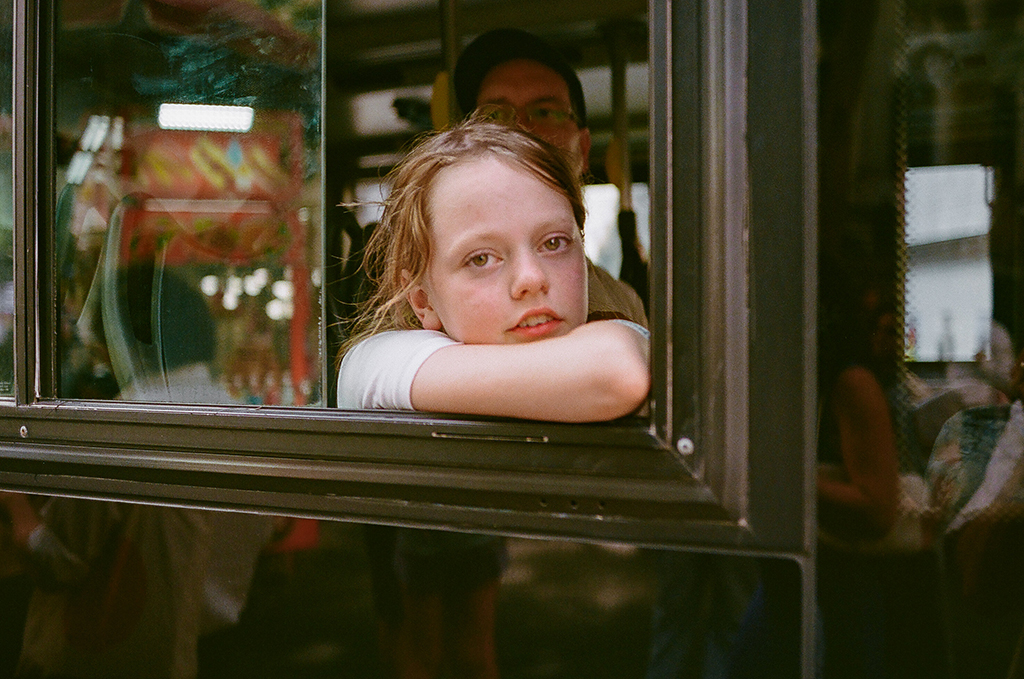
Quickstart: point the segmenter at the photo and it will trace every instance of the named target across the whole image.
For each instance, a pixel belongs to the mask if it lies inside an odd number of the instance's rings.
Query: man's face
[[[568,86],[559,74],[552,69],[538,62],[527,59],[516,59],[500,64],[489,71],[482,82],[477,95],[477,108],[489,105],[509,107],[515,111],[518,125],[551,143],[569,154],[574,166],[581,175],[588,169],[588,159],[591,142],[589,130],[579,126],[574,117],[561,116],[561,120],[543,119],[528,114],[532,111],[547,109],[561,113],[575,113],[572,109]]]

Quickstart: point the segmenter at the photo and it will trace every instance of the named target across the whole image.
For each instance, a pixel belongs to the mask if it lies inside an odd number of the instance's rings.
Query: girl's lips
[[[526,327],[520,326],[513,328],[511,332],[516,336],[525,339],[538,339],[552,335],[560,325],[561,321],[553,319],[540,324]]]
[[[531,339],[543,337],[548,335],[555,331],[564,322],[549,312],[538,312],[528,314],[522,318],[518,324],[509,331],[518,336]]]
[[[555,320],[553,315],[546,312],[530,314],[521,319],[516,327],[521,328],[531,327]]]

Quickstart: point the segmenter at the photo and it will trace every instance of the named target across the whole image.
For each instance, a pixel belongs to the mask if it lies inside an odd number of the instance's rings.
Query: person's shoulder
[[[390,330],[378,333],[365,338],[354,345],[346,354],[346,358],[354,352],[375,351],[379,349],[398,350],[404,347],[416,346],[426,342],[455,342],[449,336],[439,331],[420,329],[401,329],[397,330]]]
[[[845,409],[851,408],[858,409],[877,406],[887,405],[884,390],[876,375],[867,367],[855,364],[847,367],[838,374],[832,391],[834,407]]]
[[[610,273],[587,258],[589,297],[588,314],[590,320],[606,320],[618,318],[632,321],[642,326],[647,327],[647,319],[643,304],[637,292],[628,284],[616,278]]]
[[[339,377],[357,366],[364,366],[380,361],[388,361],[401,360],[397,357],[417,354],[423,351],[430,351],[457,342],[442,332],[422,329],[402,329],[386,331],[372,335],[358,342],[348,350],[342,360]]]
[[[411,409],[409,389],[417,370],[431,354],[439,349],[458,343],[446,334],[431,330],[411,329],[387,331],[370,336],[354,345],[343,357],[338,373],[337,392],[337,407],[350,409],[383,408]]]
[[[881,389],[880,383],[874,373],[868,368],[862,365],[856,364],[851,364],[840,371],[836,379],[836,385],[842,388],[861,387],[877,385]]]

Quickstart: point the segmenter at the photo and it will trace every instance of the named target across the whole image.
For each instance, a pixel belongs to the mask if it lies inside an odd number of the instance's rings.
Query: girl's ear
[[[443,328],[438,315],[431,305],[428,292],[423,284],[420,283],[413,286],[410,290],[407,296],[409,303],[424,329],[442,331]],[[410,277],[409,271],[403,270],[402,274],[403,282],[408,284]]]

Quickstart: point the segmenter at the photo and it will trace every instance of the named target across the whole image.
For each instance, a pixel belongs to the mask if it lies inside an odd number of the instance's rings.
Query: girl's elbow
[[[577,413],[576,421],[609,421],[630,415],[641,409],[646,403],[651,385],[650,367],[646,343],[639,341],[636,331],[603,321],[594,328],[603,332],[598,351],[589,357],[586,368],[575,385],[577,392],[588,395],[578,402],[588,404]]]
[[[626,416],[634,413],[644,406],[648,398],[651,382],[649,370],[645,367],[641,370],[624,370],[607,384],[606,416],[601,419],[609,420]]]
[[[623,394],[626,404],[629,409],[627,413],[632,413],[636,411],[646,404],[649,395],[651,384],[651,378],[649,370],[645,369],[634,374],[630,380],[627,380],[627,384]]]
[[[621,416],[627,415],[635,412],[645,405],[648,398],[652,380],[648,354],[644,345],[642,350],[634,346],[632,351],[623,353],[624,360],[619,363],[618,384],[618,394],[624,410]]]

